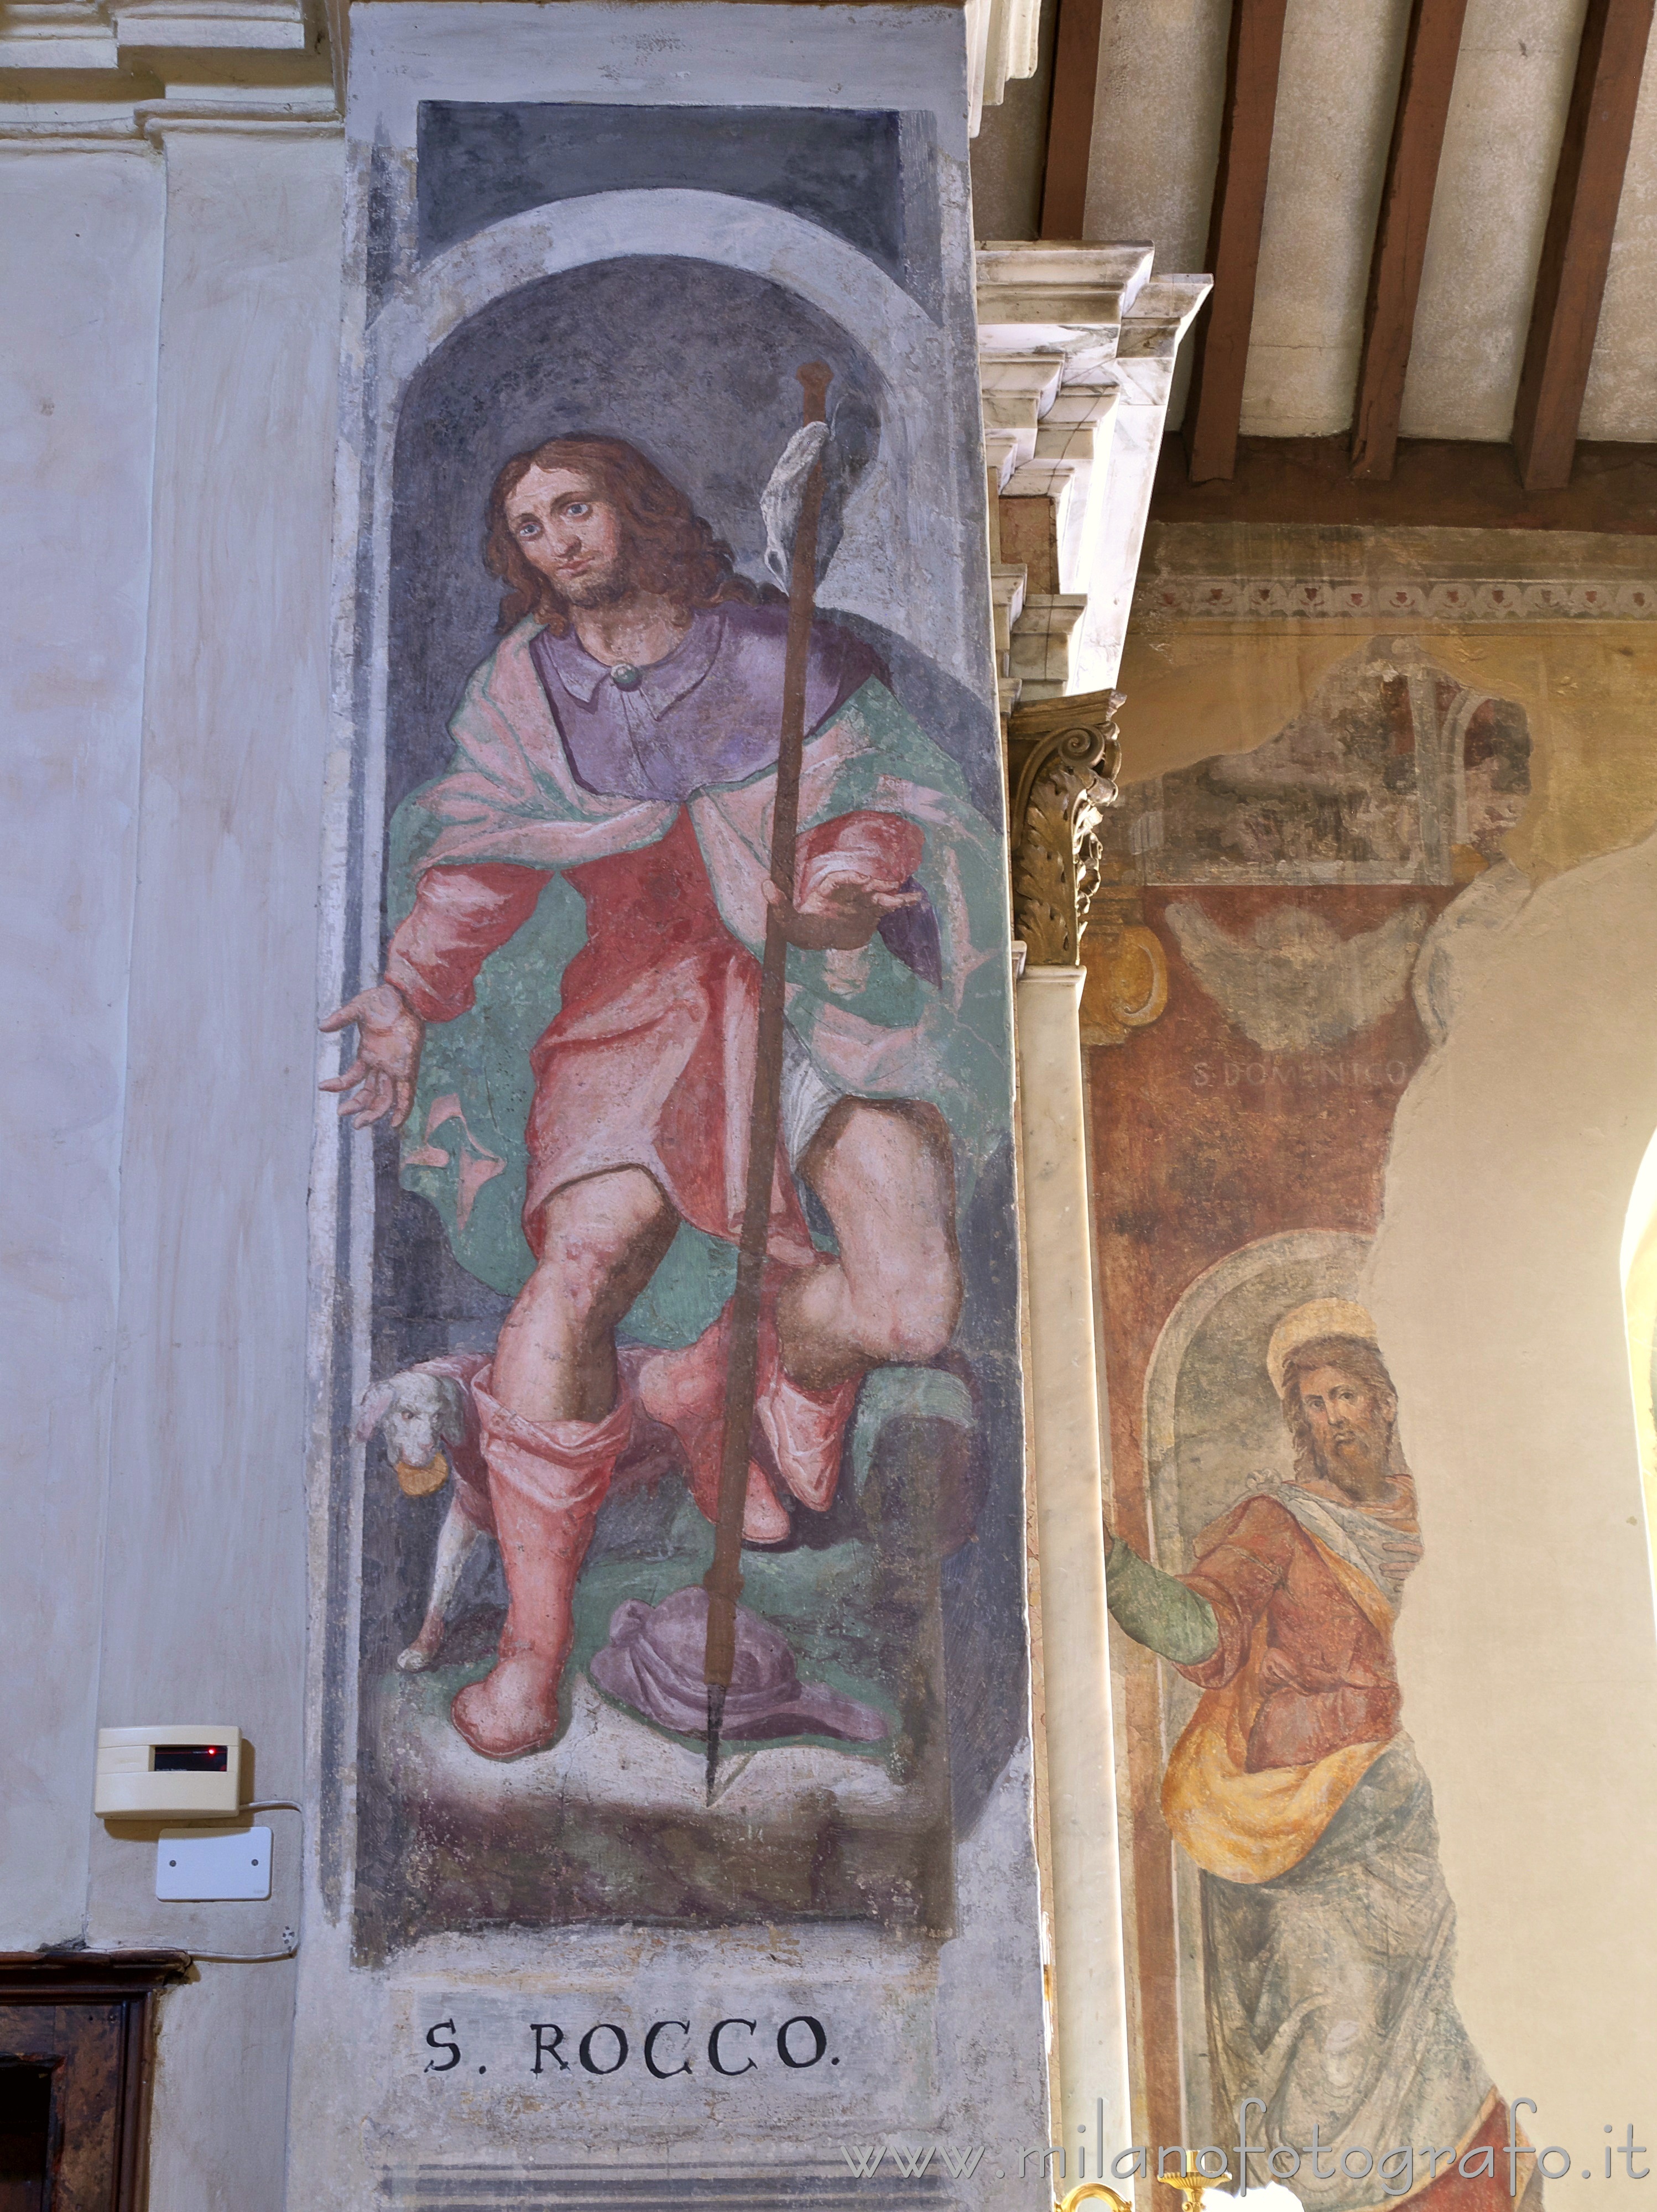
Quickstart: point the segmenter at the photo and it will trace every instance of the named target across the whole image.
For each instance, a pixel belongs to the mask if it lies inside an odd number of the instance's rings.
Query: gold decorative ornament
[[[440,1449],[430,1462],[423,1466],[413,1466],[400,1458],[394,1463],[399,1485],[405,1495],[415,1497],[429,1495],[439,1489],[448,1479],[450,1468],[446,1455]]]
[[[1101,2180],[1082,2181],[1061,2199],[1055,2199],[1056,2212],[1070,2212],[1089,2200],[1107,2201],[1115,2212],[1132,2212],[1125,2198]],[[1193,2172],[1184,2175],[1158,2175],[1157,2179],[1182,2193],[1185,2198],[1185,2212],[1201,2212],[1205,2189],[1230,2182],[1231,2176],[1227,2170],[1216,2175],[1206,2176]]]
[[[1166,1008],[1168,993],[1167,958],[1160,938],[1144,921],[1142,898],[1136,889],[1105,885],[1093,895],[1084,957],[1087,976],[1081,1005],[1081,1039],[1085,1045],[1119,1045],[1125,1042],[1130,1031],[1155,1023]]]
[[[1204,2176],[1194,2171],[1184,2175],[1158,2175],[1158,2180],[1182,2192],[1185,2199],[1184,2212],[1202,2212],[1203,2193],[1208,2187],[1229,2182],[1231,2177],[1228,2170],[1216,2175]]]
[[[1015,707],[1008,720],[1008,787],[1014,929],[1033,966],[1075,967],[1080,964],[1081,940],[1100,884],[1100,854],[1097,834],[1105,810],[1116,803],[1120,744],[1115,721],[1124,695],[1106,690],[1054,698]]]

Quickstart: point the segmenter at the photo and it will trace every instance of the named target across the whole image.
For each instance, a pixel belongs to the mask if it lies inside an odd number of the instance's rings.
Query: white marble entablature
[[[1003,703],[1108,687],[1114,682],[1127,627],[1179,345],[1210,287],[1207,276],[1153,276],[1153,249],[1145,244],[1085,245],[999,240],[978,248],[978,296],[986,464],[1002,497],[1045,497],[1052,501],[1057,592],[1025,592],[1007,648],[997,647]]]

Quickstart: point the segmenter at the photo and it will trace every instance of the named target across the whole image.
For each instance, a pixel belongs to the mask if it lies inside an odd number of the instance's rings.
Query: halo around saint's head
[[[1286,1368],[1290,1358],[1303,1345],[1325,1338],[1346,1338],[1378,1345],[1378,1333],[1373,1318],[1363,1306],[1344,1299],[1321,1299],[1306,1303],[1290,1311],[1278,1323],[1271,1334],[1267,1352],[1267,1365],[1271,1382],[1280,1398],[1284,1392]]]

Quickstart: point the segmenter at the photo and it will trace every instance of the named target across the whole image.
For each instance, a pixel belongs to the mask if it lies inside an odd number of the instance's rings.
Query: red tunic
[[[1266,1496],[1248,1498],[1204,1534],[1196,1567],[1182,1579],[1212,1605],[1219,1631],[1219,1646],[1209,1661],[1179,1668],[1188,1680],[1207,1690],[1231,1681],[1247,1661],[1257,1624],[1264,1619],[1267,1646],[1259,1673],[1264,1696],[1248,1736],[1246,1771],[1307,1765],[1346,1746],[1386,1741],[1398,1731],[1400,1699],[1391,1639],[1350,1595],[1323,1550],[1286,1506]]]
[[[722,921],[689,813],[681,808],[663,838],[640,848],[577,865],[565,872],[587,907],[588,940],[564,969],[561,1007],[530,1055],[536,1091],[526,1131],[528,1170],[523,1219],[527,1240],[539,1255],[545,1202],[568,1182],[630,1165],[651,1174],[682,1219],[728,1243],[740,1240],[756,1045],[759,963]],[[393,937],[385,975],[426,1021],[450,1020],[471,1006],[478,969],[532,915],[551,872],[509,863],[429,866],[420,877],[416,906]],[[894,816],[863,811],[838,817],[800,839],[801,899],[818,879],[896,888],[918,863],[923,842],[920,829]],[[771,1257],[793,1267],[810,1264],[814,1250],[780,1139],[770,1226]]]

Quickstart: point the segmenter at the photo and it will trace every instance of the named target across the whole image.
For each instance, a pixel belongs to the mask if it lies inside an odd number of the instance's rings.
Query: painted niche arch
[[[862,481],[825,589],[830,603],[899,632],[958,680],[975,686],[986,664],[984,641],[965,611],[971,599],[959,590],[960,563],[978,544],[949,433],[953,423],[977,418],[976,361],[960,362],[946,333],[886,272],[834,234],[787,211],[727,195],[688,190],[631,190],[589,196],[515,214],[448,249],[409,280],[382,307],[366,332],[365,374],[375,441],[371,465],[376,646],[383,649],[392,465],[401,407],[412,379],[429,357],[467,320],[502,299],[547,277],[604,263],[651,257],[706,262],[763,278],[827,316],[874,367],[881,386],[880,444]]]
[[[1159,1334],[1146,1373],[1143,1429],[1154,1563],[1176,1574],[1189,1567],[1196,1535],[1257,1480],[1287,1478],[1293,1468],[1276,1396],[1264,1367],[1271,1328],[1293,1307],[1316,1297],[1361,1298],[1371,1239],[1347,1231],[1304,1230],[1270,1235],[1235,1249],[1193,1279]],[[1181,2091],[1185,2141],[1205,2142],[1215,2122],[1203,1985],[1203,1936],[1198,1877],[1192,1862],[1170,1844],[1176,1903]],[[1197,1702],[1195,1688],[1160,1660],[1162,1763]]]

